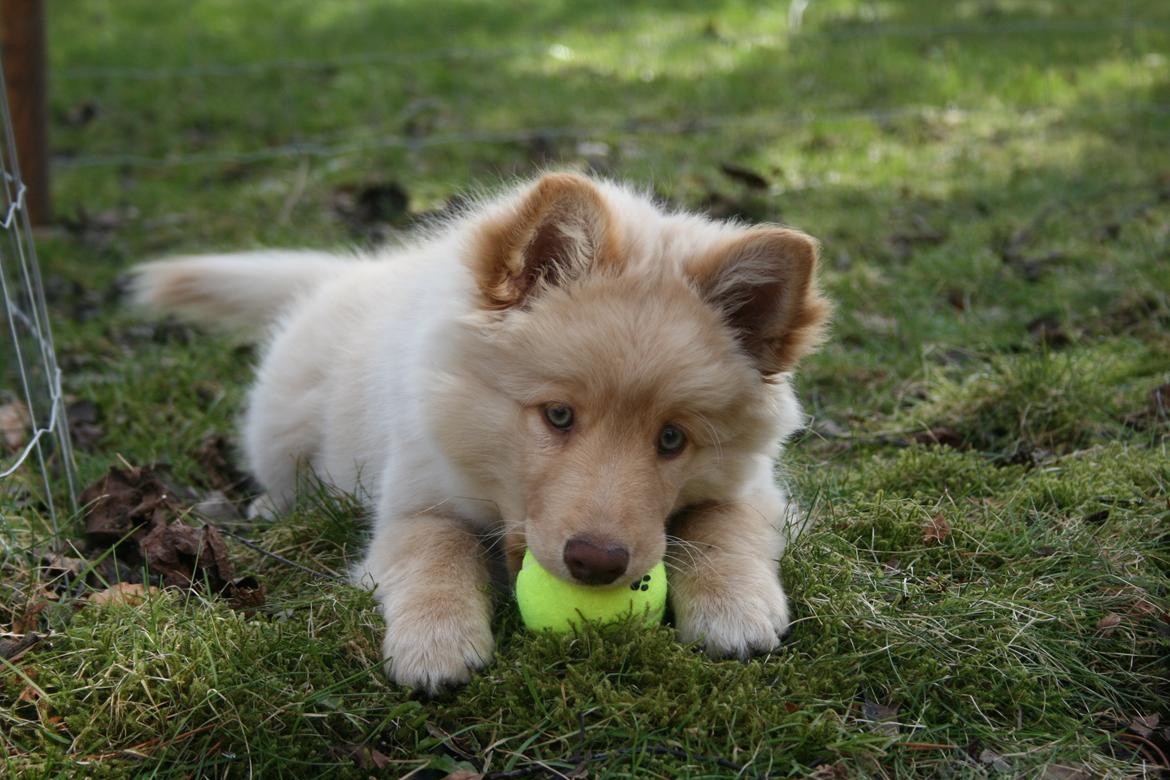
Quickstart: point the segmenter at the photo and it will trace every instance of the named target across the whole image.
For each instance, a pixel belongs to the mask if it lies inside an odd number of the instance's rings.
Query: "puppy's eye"
[[[572,408],[563,404],[550,404],[544,408],[544,416],[549,425],[558,430],[565,431],[571,428],[574,421],[574,413]]]
[[[677,427],[671,424],[668,424],[663,427],[658,436],[657,445],[658,454],[662,457],[672,457],[678,454],[685,447],[687,440],[685,433]]]

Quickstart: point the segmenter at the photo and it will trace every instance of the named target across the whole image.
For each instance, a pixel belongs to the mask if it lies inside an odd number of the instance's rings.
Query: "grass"
[[[1170,8],[1154,0],[1093,4],[1059,0],[812,2],[795,31],[782,4],[682,2],[364,3],[94,2],[49,7],[56,225],[37,236],[68,394],[98,407],[102,436],[79,453],[80,482],[87,485],[115,463],[169,462],[179,483],[201,486],[208,480],[196,452],[207,434],[231,435],[254,358],[249,350],[175,326],[146,326],[117,305],[116,278],[135,259],[176,252],[282,244],[334,246],[383,240],[464,189],[555,163],[592,166],[647,185],[679,205],[797,224],[824,240],[824,281],[839,308],[832,342],[804,366],[798,382],[813,424],[786,452],[784,477],[817,523],[781,562],[797,620],[782,650],[746,664],[710,661],[661,630],[592,629],[564,638],[526,635],[507,601],[498,604],[499,659],[462,691],[431,702],[392,687],[378,671],[380,621],[369,594],[229,542],[238,571],[264,583],[268,601],[251,615],[202,594],[163,590],[136,606],[93,606],[80,591],[46,602],[36,561],[47,537],[35,500],[14,481],[0,498],[0,629],[44,634],[45,640],[0,667],[0,764],[9,776],[237,775],[442,777],[460,767],[500,778],[582,773],[592,777],[853,776],[1136,776],[1166,762],[1170,716],[1170,459],[1166,411],[1150,395],[1170,380],[1170,60]],[[318,490],[285,522],[236,529],[268,550],[320,572],[343,572],[361,547],[362,513],[348,498]],[[756,170],[768,183],[756,190],[720,172],[726,162]],[[364,188],[378,213],[354,214],[353,200]],[[389,182],[407,194],[406,211],[395,208]],[[1148,734],[1137,718],[1162,718]]]

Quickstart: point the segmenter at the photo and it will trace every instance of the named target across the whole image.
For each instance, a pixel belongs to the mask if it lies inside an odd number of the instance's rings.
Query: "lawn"
[[[1170,4],[1156,0],[1086,3],[1069,0],[816,0],[800,15],[784,3],[580,0],[242,3],[225,0],[94,0],[48,4],[55,223],[36,235],[67,393],[73,406],[81,486],[118,469],[166,463],[184,511],[215,488],[240,505],[248,493],[227,465],[255,350],[172,322],[148,323],[122,306],[120,276],[133,261],[172,253],[280,245],[335,247],[389,241],[462,193],[556,164],[640,182],[674,204],[727,216],[795,224],[823,240],[823,283],[838,306],[831,340],[798,374],[810,426],[790,444],[778,472],[815,523],[781,561],[796,620],[782,650],[747,663],[709,660],[662,629],[605,628],[562,637],[526,634],[506,597],[498,601],[499,659],[462,690],[432,701],[391,686],[379,670],[380,620],[371,597],[340,577],[361,549],[363,514],[353,499],[318,486],[289,518],[266,526],[218,513],[234,569],[265,593],[250,606],[200,590],[169,588],[126,603],[96,603],[114,571],[81,543],[81,518],[65,529],[83,576],[46,563],[47,520],[17,480],[0,495],[0,704],[0,773],[9,776],[332,776],[647,777],[1147,776],[1170,768]],[[41,640],[17,653],[12,642],[35,633]]]

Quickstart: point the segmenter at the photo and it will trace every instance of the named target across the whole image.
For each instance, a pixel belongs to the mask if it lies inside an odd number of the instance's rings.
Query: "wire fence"
[[[0,262],[0,301],[6,333],[0,340],[0,491],[11,491],[17,499],[6,504],[29,507],[30,514],[47,518],[54,537],[59,533],[59,497],[64,496],[70,508],[75,504],[73,462],[62,393],[61,374],[56,358],[26,206],[26,188],[19,175],[11,123],[2,80],[0,78],[0,131],[4,135],[0,150]],[[7,520],[0,514],[0,531]]]
[[[926,118],[943,115],[951,119],[998,117],[1013,117],[1025,120],[1055,119],[1068,116],[1064,111],[1039,106],[1012,110],[969,109],[954,107],[909,106],[884,109],[830,112],[779,113],[748,116],[698,116],[686,119],[657,122],[631,122],[607,126],[547,126],[445,133],[423,136],[389,134],[349,139],[342,138],[292,143],[243,151],[207,151],[155,157],[133,153],[83,155],[60,159],[57,164],[62,168],[157,168],[222,164],[242,164],[297,157],[334,158],[382,149],[422,149],[469,144],[511,144],[542,140],[586,140],[614,136],[657,135],[684,135],[712,130],[734,125],[741,130],[781,129],[814,124],[834,124],[860,121],[885,122],[909,118]],[[1139,114],[1154,115],[1170,114],[1170,103],[1107,103],[1079,110],[1080,116],[1110,116],[1124,110]]]

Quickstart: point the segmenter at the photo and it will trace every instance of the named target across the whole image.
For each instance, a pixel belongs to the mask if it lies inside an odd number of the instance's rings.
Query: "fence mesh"
[[[59,514],[75,504],[72,455],[61,389],[61,374],[56,359],[25,201],[26,188],[19,174],[15,145],[3,81],[0,76],[0,182],[0,313],[3,317],[5,334],[0,337],[0,491],[12,492],[16,499],[9,505],[27,508],[30,517],[44,518],[55,538],[59,529]],[[0,514],[0,530],[8,523]]]

